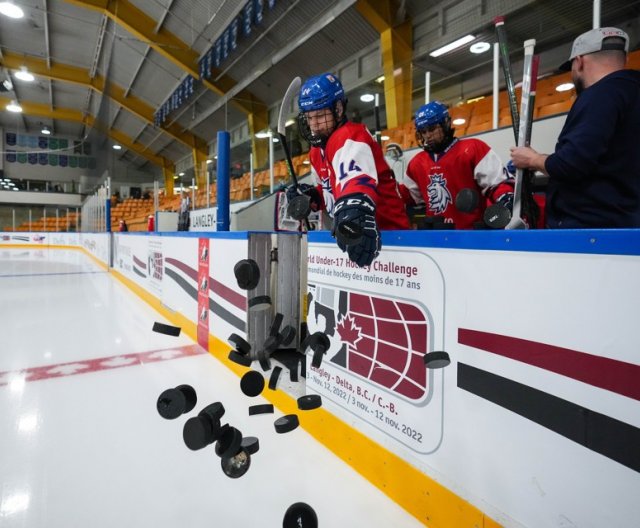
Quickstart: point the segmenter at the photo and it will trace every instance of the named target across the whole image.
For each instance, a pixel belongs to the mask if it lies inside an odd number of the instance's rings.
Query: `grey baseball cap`
[[[628,53],[629,47],[629,38],[626,32],[614,27],[607,27],[593,29],[582,34],[574,40],[569,59],[558,68],[562,71],[570,71],[572,61],[576,56],[589,54],[606,50],[619,50]],[[610,42],[605,43],[604,40],[611,37],[624,39],[624,44],[617,42],[614,43]]]

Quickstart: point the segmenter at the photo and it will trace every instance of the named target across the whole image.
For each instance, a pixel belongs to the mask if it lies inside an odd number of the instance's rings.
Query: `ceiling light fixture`
[[[114,144],[112,148],[115,150],[121,150],[122,148],[122,146],[118,144]]]
[[[255,136],[256,138],[261,139],[267,138],[271,136],[271,133],[268,131],[261,131],[255,134]]]
[[[469,49],[470,52],[474,54],[479,54],[483,53],[487,51],[491,48],[491,45],[487,42],[478,42],[473,44],[472,44]]]
[[[561,92],[568,91],[574,88],[574,84],[570,82],[569,83],[565,83],[558,85],[555,89],[556,91]]]
[[[367,103],[374,101],[375,97],[374,95],[369,93],[366,93],[362,95],[361,94],[360,99],[361,101]]]
[[[6,106],[6,110],[10,112],[17,113],[23,112],[22,111],[22,107],[14,100],[13,100]]]
[[[0,2],[0,13],[10,18],[18,19],[24,17],[24,11],[20,7],[16,5],[11,1]]]
[[[181,177],[185,175],[185,173],[184,172],[180,172],[178,175]]]
[[[211,164],[212,162],[213,164],[213,160],[209,159],[207,159],[206,162],[207,165]]]
[[[376,81],[374,82],[380,83],[384,82],[385,78],[385,77],[386,76],[382,75],[380,76],[374,80]]]
[[[470,42],[476,38],[474,35],[469,34],[456,40],[429,53],[430,56],[435,58],[454,50]]]
[[[51,130],[46,126],[44,126],[41,131],[42,134],[45,135],[49,135],[51,134]]]
[[[456,125],[461,125],[465,123],[467,121],[463,118],[457,118],[452,121],[452,124],[458,126]]]
[[[26,82],[33,82],[35,78],[33,74],[31,74],[25,66],[22,66],[18,72],[17,70],[14,74],[15,77],[20,80]]]

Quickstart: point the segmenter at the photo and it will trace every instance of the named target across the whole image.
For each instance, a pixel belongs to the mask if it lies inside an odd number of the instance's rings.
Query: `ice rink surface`
[[[168,322],[79,250],[0,249],[0,508],[0,528],[59,528],[189,528],[280,527],[286,509],[295,502],[306,502],[317,512],[320,527],[410,527],[423,525],[301,429],[277,435],[272,422],[283,414],[248,416],[248,406],[267,402],[263,397],[249,398],[241,393],[238,377],[186,336],[172,337],[152,332],[154,321]],[[183,442],[182,429],[185,421],[214,400],[222,402],[226,410],[222,423],[228,422],[247,436],[258,436],[261,450],[252,457],[250,470],[242,478],[232,479],[223,474],[213,445],[199,451],[190,451]],[[199,399],[193,411],[174,420],[165,420],[156,412],[156,400],[163,390],[182,384],[193,385]]]

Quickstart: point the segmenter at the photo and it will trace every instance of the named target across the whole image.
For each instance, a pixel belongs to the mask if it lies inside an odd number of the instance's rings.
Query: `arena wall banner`
[[[332,345],[319,368],[311,368],[306,388],[322,395],[333,413],[507,526],[556,526],[565,518],[576,526],[632,526],[640,516],[638,493],[640,489],[640,337],[635,328],[640,286],[640,232],[503,232],[471,233],[447,232],[383,233],[383,251],[368,269],[354,267],[327,233],[310,233],[308,255],[309,330],[327,332]],[[421,375],[419,367],[423,353],[443,350],[451,356],[450,366]]]
[[[111,246],[111,235],[108,233],[101,233],[83,232],[79,234],[79,245],[83,248],[105,266],[110,266]]]

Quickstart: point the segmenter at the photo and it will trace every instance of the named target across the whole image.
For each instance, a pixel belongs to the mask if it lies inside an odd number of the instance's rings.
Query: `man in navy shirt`
[[[510,152],[514,165],[519,168],[531,168],[549,175],[546,205],[547,227],[552,228],[625,228],[640,227],[640,71],[624,69],[630,40],[625,32],[616,28],[597,28],[580,35],[574,42],[569,60],[560,67],[566,71],[571,70],[573,82],[578,96],[571,109],[558,139],[554,153],[550,155],[541,154],[528,147],[513,147]]]

